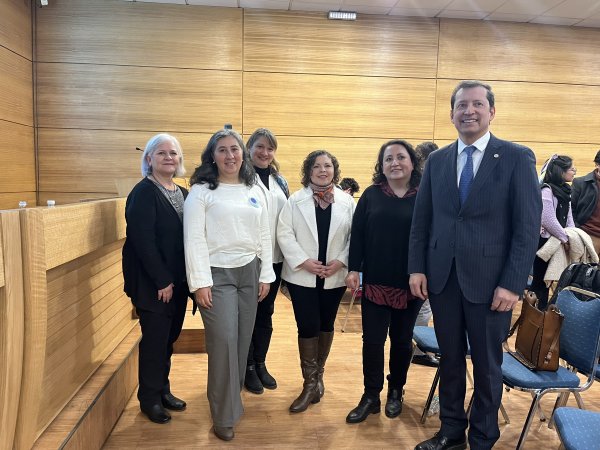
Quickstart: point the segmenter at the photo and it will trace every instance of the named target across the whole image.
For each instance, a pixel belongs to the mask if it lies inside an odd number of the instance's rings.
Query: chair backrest
[[[590,374],[594,369],[598,356],[598,347],[600,340],[600,298],[592,298],[587,301],[579,299],[574,292],[567,288],[560,292],[556,303],[564,317],[560,335],[560,357],[583,373]]]

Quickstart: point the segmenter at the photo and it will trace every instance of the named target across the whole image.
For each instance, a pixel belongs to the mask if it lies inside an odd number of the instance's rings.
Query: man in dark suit
[[[417,445],[415,450],[465,449],[467,425],[470,449],[491,449],[500,435],[497,421],[502,392],[502,343],[508,332],[513,308],[524,288],[537,249],[541,215],[541,197],[536,175],[534,154],[530,149],[495,137],[489,131],[489,126],[495,115],[494,96],[490,86],[478,81],[463,81],[455,88],[451,98],[451,119],[458,132],[459,140],[431,154],[426,165],[416,201],[410,239],[409,261],[410,285],[413,295],[423,299],[429,298],[434,317],[436,334],[442,354],[440,366],[440,407],[441,429],[434,437]],[[467,340],[470,344],[475,388],[473,407],[468,421],[464,410]]]

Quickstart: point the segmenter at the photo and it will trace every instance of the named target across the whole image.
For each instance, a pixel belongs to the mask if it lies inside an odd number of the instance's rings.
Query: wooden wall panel
[[[22,192],[8,193],[0,192],[0,209],[17,209],[20,201],[23,200],[27,202],[28,206],[36,206],[36,192],[32,191],[27,192]]]
[[[251,134],[257,127],[268,126],[280,135],[347,137],[376,137],[387,136],[393,133],[410,137],[431,135],[433,130],[433,117],[435,97],[435,80],[370,77],[343,77],[326,75],[270,74],[245,72],[244,77],[244,134]]]
[[[590,143],[600,142],[600,115],[597,111],[597,106],[600,102],[600,86],[568,85],[557,85],[541,83],[513,83],[496,81],[491,83],[496,99],[496,116],[491,126],[492,132],[508,140],[519,141]],[[436,105],[435,139],[452,139],[456,137],[456,131],[450,120],[450,95],[458,80],[438,80],[438,89]]]
[[[442,19],[440,27],[439,78],[470,79],[474,78],[492,80],[543,82],[600,85],[600,29],[502,22]]]
[[[46,192],[80,193],[87,192],[117,193],[116,180],[127,178],[141,179],[140,165],[142,153],[134,148],[144,148],[148,139],[158,132],[142,132],[107,130],[43,129],[39,130],[38,140],[39,154],[40,190],[43,198]],[[206,133],[179,133],[168,131],[179,140],[183,150],[187,175],[190,176],[200,160],[200,155],[211,135]],[[224,125],[220,124],[213,131]]]
[[[355,22],[327,20],[325,13],[270,11],[247,9],[244,13],[244,71],[251,71],[376,76],[436,78],[439,20],[367,15],[363,15]]]
[[[32,59],[32,38],[31,15],[32,11],[31,6],[32,2],[29,0],[0,0],[0,9],[2,12],[0,19],[0,45],[14,52],[31,61]]]
[[[125,199],[120,199],[86,203],[75,205],[69,205],[59,208],[49,208],[42,210],[44,214],[44,224],[46,232],[45,243],[45,266],[48,270],[97,250],[112,242],[125,238],[125,226],[124,215]]]
[[[362,191],[371,184],[372,176],[379,149],[386,141],[397,138],[407,140],[414,145],[431,138],[426,137],[413,139],[407,139],[402,136],[391,136],[384,138],[342,138],[320,137],[301,137],[279,136],[278,141],[278,149],[275,157],[281,166],[281,172],[288,182],[291,193],[301,188],[301,180],[300,169],[305,158],[312,150],[324,149],[330,152],[339,160],[341,177],[351,177],[356,179]]]
[[[32,63],[28,60],[10,51],[3,47],[0,47],[0,119],[31,126],[33,125],[33,105],[32,72]]]
[[[23,347],[25,323],[24,316],[23,279],[20,224],[18,211],[1,211],[0,216],[0,431],[0,449],[12,449],[17,420],[23,363]]]
[[[189,68],[231,70],[241,70],[242,60],[242,10],[234,8],[202,8],[183,5],[173,5],[127,2],[120,0],[107,0],[91,2],[87,0],[52,0],[51,6],[37,11],[37,61],[59,62]]]
[[[4,169],[0,182],[0,192],[12,192],[35,191],[36,187],[35,164],[33,133],[33,127],[0,120],[0,160]]]
[[[188,70],[161,68],[39,63],[38,68],[38,123],[39,127],[130,130],[152,130],[169,129],[177,131],[201,131],[208,132],[219,128],[228,122],[239,129],[241,125],[241,73],[206,70]]]

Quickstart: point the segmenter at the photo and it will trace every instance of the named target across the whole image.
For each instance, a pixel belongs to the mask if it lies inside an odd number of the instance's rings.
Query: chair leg
[[[352,295],[350,303],[347,311],[341,331],[344,332],[348,319],[351,310],[355,301],[359,289],[355,289]]]
[[[548,424],[548,428],[553,429],[554,427],[554,413],[558,408],[566,405],[568,401],[569,393],[570,392],[563,392],[558,395],[558,396],[554,405],[550,419]]]
[[[579,409],[585,409],[584,403],[582,398],[579,392],[574,392],[574,395],[576,399],[577,403]]]
[[[544,413],[540,407],[538,410],[539,418],[540,416],[540,421],[544,422],[546,421],[546,417]],[[531,395],[532,395],[532,399],[535,399],[538,394],[534,392],[532,392]]]
[[[500,405],[500,411],[503,417],[506,424],[510,424],[510,420],[506,410],[502,403]]]
[[[473,388],[474,390],[474,381],[468,369],[468,367],[466,371],[466,376],[469,383],[472,389]]]
[[[436,371],[432,385],[427,399],[420,421],[421,424],[424,424],[426,420],[428,412],[431,406],[432,401],[439,382],[440,375],[440,371],[439,366]]]
[[[522,449],[530,428],[533,417],[538,409],[539,405],[539,401],[541,397],[541,393],[532,393],[533,399],[529,412],[527,417],[517,445],[516,450],[520,450]]]

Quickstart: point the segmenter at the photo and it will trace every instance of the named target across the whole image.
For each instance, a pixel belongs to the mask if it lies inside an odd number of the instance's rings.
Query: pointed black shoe
[[[370,414],[376,414],[380,412],[381,407],[381,403],[379,399],[374,399],[363,395],[358,405],[348,414],[346,418],[346,422],[351,424],[363,422]]]
[[[151,421],[155,423],[162,424],[169,422],[171,420],[171,416],[160,404],[156,404],[148,408],[141,408],[141,410]]]
[[[170,410],[177,411],[182,411],[186,409],[186,402],[174,396],[170,393],[161,395],[161,399],[163,407]]]
[[[418,444],[415,448],[415,450],[466,450],[467,447],[466,438],[464,435],[460,438],[452,439],[442,435],[439,431],[431,438]]]
[[[428,354],[424,354],[422,355],[414,355],[411,363],[414,364],[426,366],[431,367],[438,367],[439,365],[439,360],[433,356]]]
[[[249,392],[256,394],[263,394],[264,390],[262,383],[257,374],[256,370],[255,365],[248,365],[246,368],[246,372],[245,376],[244,385]]]
[[[404,391],[393,388],[388,389],[387,399],[385,407],[385,415],[389,418],[394,418],[400,415],[403,405],[403,395]]]
[[[269,373],[266,367],[265,362],[255,362],[255,367],[256,373],[261,383],[264,388],[273,390],[277,388],[277,383],[273,376]]]

